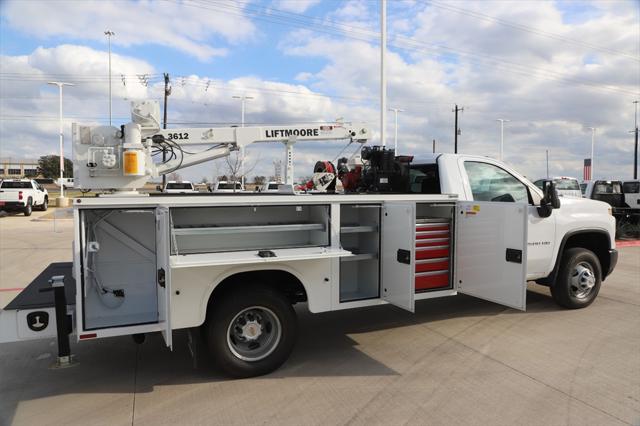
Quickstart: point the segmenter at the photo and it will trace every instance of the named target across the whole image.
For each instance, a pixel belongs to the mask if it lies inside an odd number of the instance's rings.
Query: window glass
[[[410,193],[435,194],[440,194],[440,185],[438,169],[436,164],[428,164],[424,165],[412,165],[409,173],[410,185]]]
[[[13,181],[4,181],[1,186],[2,188],[13,189],[31,189],[32,187],[31,182]]]
[[[481,201],[516,202],[528,202],[528,193],[525,185],[517,179],[499,167],[487,163],[473,162],[464,162],[474,200]]]
[[[580,189],[583,195],[585,194],[587,186],[587,184],[583,183],[579,185],[580,187]]]
[[[640,193],[640,182],[626,182],[624,183],[623,184],[623,189],[624,193],[630,194],[634,193],[632,194]]]
[[[542,190],[544,189],[543,186],[544,181],[545,180],[541,179],[536,181],[535,180],[534,185],[537,187]]]
[[[578,184],[577,180],[571,179],[555,179],[554,182],[558,190],[573,190],[577,191],[580,190],[579,184]]]
[[[189,183],[169,183],[166,185],[167,189],[176,189],[180,190],[183,189],[187,190],[186,189],[190,190],[193,189],[191,184]]]
[[[622,194],[622,187],[620,182],[615,182],[597,181],[594,187],[594,194]]]

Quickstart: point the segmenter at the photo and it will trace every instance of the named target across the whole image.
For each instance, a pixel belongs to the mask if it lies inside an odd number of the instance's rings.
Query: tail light
[[[23,200],[23,191],[19,191],[18,195],[18,199],[21,200]]]

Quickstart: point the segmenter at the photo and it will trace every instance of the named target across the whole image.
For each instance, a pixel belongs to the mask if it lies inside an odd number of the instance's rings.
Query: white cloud
[[[116,33],[112,38],[112,44],[126,47],[153,44],[170,47],[189,54],[203,61],[227,54],[227,48],[212,46],[211,38],[219,37],[233,44],[248,40],[255,36],[255,26],[239,11],[229,14],[220,13],[220,9],[225,3],[219,4],[215,7],[181,2],[125,1],[116,2],[102,1],[12,1],[2,3],[3,16],[9,26],[26,34],[45,39],[53,37],[72,37],[78,39],[106,42],[104,31],[108,29]]]
[[[275,0],[273,4],[278,9],[290,12],[299,13],[305,12],[320,2],[320,0]]]

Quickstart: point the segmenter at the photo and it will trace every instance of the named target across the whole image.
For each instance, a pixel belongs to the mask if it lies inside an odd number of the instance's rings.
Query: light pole
[[[395,125],[394,129],[395,133],[394,144],[394,149],[397,156],[398,150],[398,113],[401,112],[405,112],[405,110],[397,108],[389,108],[389,111],[393,111],[395,114]]]
[[[499,121],[501,126],[501,134],[500,151],[500,155],[499,157],[500,161],[503,161],[504,140],[504,123],[506,122],[510,122],[510,120],[506,119],[496,119],[496,121]]]
[[[386,130],[386,99],[387,95],[386,86],[386,72],[385,68],[386,56],[386,35],[387,31],[386,24],[386,0],[380,0],[381,10],[380,16],[381,34],[381,59],[380,63],[381,71],[381,85],[380,89],[381,95],[380,116],[381,144],[384,148],[386,145],[386,140],[385,136]]]
[[[115,33],[107,29],[104,33],[108,38],[108,49],[109,55],[108,59],[109,75],[109,125],[113,124],[112,123],[112,96],[111,61],[111,36],[115,36]]]
[[[232,98],[241,100],[241,127],[245,127],[245,104],[246,100],[250,100],[255,98],[249,96],[243,95],[241,96],[233,96]],[[240,147],[241,162],[240,167],[241,165],[241,184],[244,189],[245,178],[244,173],[245,154],[245,150],[244,145]],[[235,181],[234,183],[234,191],[235,189]]]
[[[593,127],[587,127],[592,131],[591,150],[591,180],[595,180],[595,175],[594,170],[595,172],[594,163],[594,151],[595,137],[595,133],[597,128]]]
[[[71,83],[59,82],[48,82],[48,84],[57,86],[59,90],[59,137],[60,159],[60,198],[64,199],[64,183],[63,178],[64,166],[63,143],[63,127],[62,108],[62,104],[63,86],[75,86]]]

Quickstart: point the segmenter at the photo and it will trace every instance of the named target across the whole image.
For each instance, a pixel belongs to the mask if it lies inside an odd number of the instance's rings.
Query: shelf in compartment
[[[303,223],[299,224],[260,225],[234,226],[216,226],[173,228],[173,232],[176,236],[199,235],[221,235],[228,234],[251,233],[278,232],[314,231],[325,231],[325,226],[320,223]]]
[[[348,250],[333,248],[319,247],[278,249],[271,250],[275,255],[275,257],[260,257],[257,250],[228,252],[173,255],[171,257],[171,266],[175,268],[239,264],[262,263],[278,262],[298,260],[313,260],[325,258],[346,257],[352,257],[352,253]]]
[[[344,262],[351,261],[357,261],[373,259],[377,259],[377,257],[378,257],[376,253],[368,253],[356,254],[354,253],[353,255],[349,256],[342,257],[342,261]]]
[[[341,226],[340,230],[341,234],[354,233],[377,232],[378,228],[376,225],[347,225],[345,226]]]

